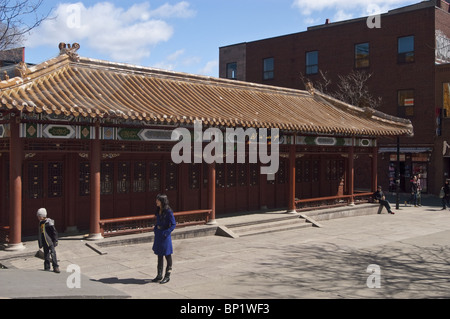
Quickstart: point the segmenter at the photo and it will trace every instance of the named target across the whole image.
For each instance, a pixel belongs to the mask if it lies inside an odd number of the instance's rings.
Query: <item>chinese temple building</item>
[[[189,215],[206,212],[206,220],[214,220],[215,215],[277,208],[292,211],[303,207],[302,200],[325,199],[355,203],[362,191],[373,192],[377,184],[377,138],[384,137],[413,136],[413,128],[409,120],[393,117],[369,108],[363,109],[347,104],[310,89],[303,91],[161,70],[80,57],[76,52],[80,45],[60,45],[60,56],[31,67],[21,62],[16,68],[16,77],[4,76],[0,84],[0,228],[12,249],[21,249],[22,236],[35,235],[37,226],[36,210],[45,207],[61,232],[88,230],[92,239],[101,238],[103,222],[154,214],[156,194],[168,194],[171,206],[179,218],[189,222]],[[279,136],[270,136],[268,143],[279,143],[279,168],[275,174],[261,174],[262,163],[218,161],[214,163],[174,163],[170,154],[177,141],[172,140],[172,132],[179,127],[194,131],[194,125],[201,121],[203,130],[213,127],[224,131],[228,128],[278,129]],[[201,145],[206,146],[209,141],[203,140]],[[246,144],[254,142],[249,136]],[[247,148],[246,159],[251,156]]]

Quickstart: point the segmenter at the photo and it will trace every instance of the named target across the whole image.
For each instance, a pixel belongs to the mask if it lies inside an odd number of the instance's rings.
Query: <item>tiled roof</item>
[[[190,124],[197,120],[202,120],[204,125],[234,127],[276,128],[300,133],[372,136],[413,136],[413,128],[410,121],[390,116],[371,109],[362,109],[343,103],[323,94],[214,78],[97,60],[64,54],[28,69],[24,64],[19,72],[22,76],[0,81],[0,109],[7,109],[25,112],[41,112],[97,118],[117,118],[141,120],[150,123],[179,123]]]

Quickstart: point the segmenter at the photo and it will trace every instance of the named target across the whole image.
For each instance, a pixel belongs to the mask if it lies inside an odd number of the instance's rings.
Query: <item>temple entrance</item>
[[[38,155],[29,160],[24,162],[23,173],[23,186],[22,227],[24,235],[37,233],[37,224],[36,211],[40,208],[46,208],[48,213],[48,217],[54,220],[58,230],[61,231],[66,228],[65,194],[71,191],[69,190],[66,181],[67,174],[64,155],[53,155],[51,158],[44,155]]]

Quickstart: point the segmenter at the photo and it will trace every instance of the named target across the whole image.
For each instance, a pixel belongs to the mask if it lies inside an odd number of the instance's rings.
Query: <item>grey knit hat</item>
[[[47,212],[45,208],[40,208],[39,210],[38,208],[37,215],[39,217],[45,217],[43,218],[47,217]]]

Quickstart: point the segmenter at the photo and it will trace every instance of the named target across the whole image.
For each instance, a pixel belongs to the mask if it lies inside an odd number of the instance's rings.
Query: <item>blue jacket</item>
[[[171,235],[172,231],[175,229],[176,223],[173,212],[170,208],[166,210],[163,210],[162,214],[156,213],[156,223],[154,229],[155,236],[153,246],[152,248],[155,254],[161,256],[167,256],[173,254],[173,249]]]

